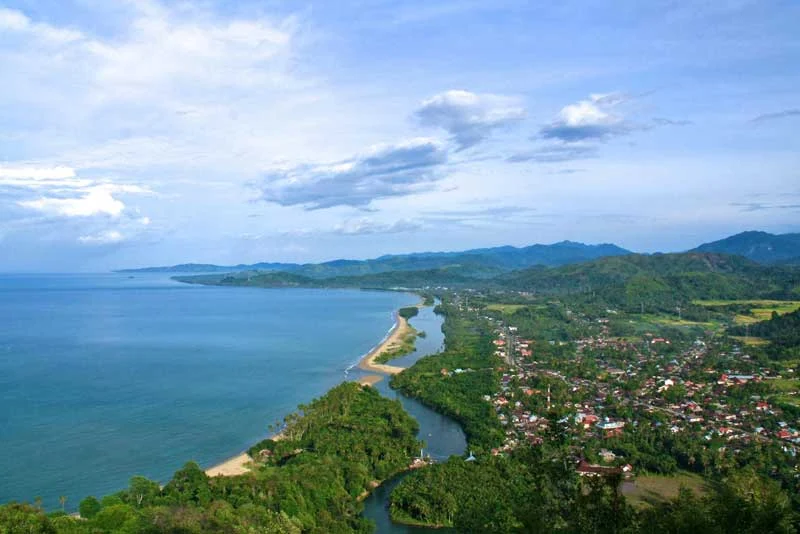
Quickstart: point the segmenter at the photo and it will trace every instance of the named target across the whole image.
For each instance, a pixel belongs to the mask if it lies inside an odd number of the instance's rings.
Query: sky
[[[226,264],[266,261],[316,262],[338,258],[369,258],[391,253],[574,241],[616,244],[639,252],[678,251],[752,228],[777,233],[800,231],[800,6],[796,0],[601,1],[441,0],[234,1],[102,0],[0,0],[0,271],[89,271],[190,262]]]

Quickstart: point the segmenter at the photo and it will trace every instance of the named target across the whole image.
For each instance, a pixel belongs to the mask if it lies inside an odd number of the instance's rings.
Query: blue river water
[[[137,474],[164,482],[190,458],[207,467],[236,454],[268,434],[268,425],[347,378],[346,371],[384,336],[393,323],[393,310],[419,301],[416,295],[378,291],[226,288],[184,285],[161,275],[102,274],[98,275],[0,275],[0,501],[31,501],[39,495],[47,508],[58,508],[58,497],[65,494],[69,510],[88,494],[100,496],[126,487],[130,477]],[[432,345],[441,345],[441,332],[436,332],[436,319],[428,309],[411,323],[423,330],[432,329],[413,359],[423,355]],[[360,372],[351,370],[348,378],[356,378]]]

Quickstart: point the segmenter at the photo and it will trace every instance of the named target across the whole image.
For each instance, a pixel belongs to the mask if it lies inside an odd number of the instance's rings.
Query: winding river
[[[418,438],[425,443],[425,454],[429,454],[437,461],[444,461],[452,455],[463,455],[466,448],[466,438],[460,426],[453,420],[432,410],[413,399],[400,394],[390,388],[387,379],[380,382],[375,386],[384,396],[394,399],[399,399],[406,410],[418,421],[420,428]],[[430,533],[433,529],[414,527],[393,523],[389,516],[388,504],[391,492],[408,473],[403,473],[385,482],[373,491],[364,502],[365,507],[363,515],[376,523],[377,534],[401,534]],[[420,308],[420,313],[410,321],[416,329],[426,332],[426,337],[417,339],[417,350],[412,354],[392,361],[392,365],[408,367],[422,357],[439,351],[443,347],[444,336],[441,330],[443,318],[433,313],[433,307]],[[445,532],[445,529],[436,529],[437,532]]]

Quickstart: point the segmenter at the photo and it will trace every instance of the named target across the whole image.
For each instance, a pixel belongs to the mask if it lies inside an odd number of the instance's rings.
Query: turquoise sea
[[[236,454],[268,434],[268,425],[345,379],[359,376],[351,366],[383,337],[393,324],[393,310],[419,301],[413,294],[340,290],[217,288],[180,284],[163,275],[95,275],[1,275],[0,284],[0,502],[42,498],[46,507],[56,509],[59,495],[68,496],[67,509],[74,509],[85,495],[104,495],[125,487],[131,475],[139,474],[164,482],[189,459],[207,467]],[[413,359],[438,349],[442,341],[440,322],[428,308],[411,323],[428,333]],[[463,452],[463,436],[455,425],[447,428],[455,437],[455,445],[446,454]]]

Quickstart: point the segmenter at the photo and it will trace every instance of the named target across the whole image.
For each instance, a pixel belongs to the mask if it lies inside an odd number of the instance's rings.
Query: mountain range
[[[585,261],[607,256],[627,255],[632,252],[612,244],[589,245],[568,241],[564,241],[549,245],[539,244],[521,248],[510,246],[476,249],[458,252],[428,252],[397,255],[388,255],[366,260],[336,260],[315,264],[263,263],[223,266],[208,264],[184,264],[167,267],[153,267],[141,269],[127,269],[119,272],[217,273],[251,271],[291,273],[310,278],[319,279],[341,276],[355,276],[400,271],[415,271],[459,267],[469,270],[474,277],[490,277],[500,273],[538,265],[552,267]]]
[[[260,263],[223,266],[219,265],[190,263],[164,267],[151,267],[140,269],[126,269],[118,272],[132,273],[153,272],[180,273],[229,273],[233,272],[290,273],[305,279],[327,279],[339,277],[374,275],[396,272],[448,270],[451,276],[457,272],[471,278],[488,279],[501,274],[537,266],[554,267],[586,262],[604,257],[626,256],[634,253],[614,244],[589,245],[570,241],[563,241],[548,245],[538,244],[520,248],[511,246],[474,249],[457,252],[428,252],[383,256],[366,260],[352,260],[340,259],[326,262],[302,264],[292,263]],[[779,235],[756,231],[748,231],[716,241],[703,244],[688,252],[715,253],[741,256],[762,264],[800,264],[800,233],[783,234]]]

